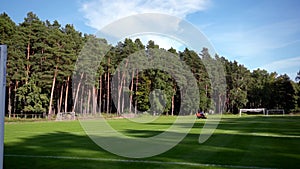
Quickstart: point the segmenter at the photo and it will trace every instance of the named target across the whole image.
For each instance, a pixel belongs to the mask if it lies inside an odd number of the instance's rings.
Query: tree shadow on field
[[[149,164],[145,165],[144,163],[120,161],[111,161],[110,159],[122,160],[127,159],[110,153],[96,145],[89,137],[81,132],[75,134],[70,128],[70,132],[54,131],[47,133],[41,133],[32,128],[32,131],[26,131],[14,132],[19,134],[13,136],[6,133],[8,138],[6,137],[4,159],[4,169],[10,169],[14,168],[23,169],[37,169],[41,168],[45,169],[60,168],[66,168],[79,169],[86,168],[90,169],[107,168],[145,168],[143,169],[152,168],[160,168],[163,166],[163,168],[174,168],[174,165],[153,164]],[[145,131],[141,130],[137,131],[129,130],[124,132],[129,135],[137,135],[140,137],[149,137],[161,133],[161,131]],[[23,133],[30,133],[32,132],[36,134],[29,136]],[[106,139],[110,140],[114,138],[104,137],[100,139]],[[194,166],[187,166],[187,168],[198,168]],[[9,125],[15,125],[14,123]],[[18,129],[15,126],[14,129]]]
[[[4,168],[7,169],[15,168],[30,169],[37,169],[41,168],[45,169],[60,168],[92,168],[97,168],[100,162],[90,161],[86,161],[70,159],[61,159],[61,157],[86,157],[91,158],[100,157],[104,156],[109,158],[114,156],[101,149],[90,140],[88,136],[74,134],[67,132],[51,132],[53,133],[48,133],[36,135],[32,137],[26,137],[17,142],[6,142],[4,149],[5,153],[4,160]]]
[[[300,116],[250,116],[239,118],[226,118],[226,115],[222,120],[222,122],[218,125],[218,129],[231,131],[235,131],[238,133],[243,134],[243,133],[247,134],[251,133],[255,135],[256,134],[263,134],[271,136],[273,135],[276,136],[286,136],[290,137],[295,136],[300,136]]]
[[[143,159],[129,159],[132,160],[148,160],[170,162],[182,162],[220,165],[226,168],[228,165],[256,167],[293,168],[300,166],[300,129],[299,116],[291,117],[268,117],[251,116],[244,118],[223,118],[214,134],[203,144],[198,143],[199,134],[203,125],[204,121],[200,120],[195,123],[190,133],[176,146],[170,150],[160,155]],[[47,133],[37,134],[30,137],[19,137],[19,140],[14,140],[5,142],[5,153],[4,168],[8,169],[13,168],[22,168],[26,169],[43,168],[45,169],[50,168],[86,168],[90,169],[95,168],[193,168],[199,168],[199,166],[178,165],[164,164],[146,164],[142,163],[93,160],[94,159],[64,159],[55,157],[74,157],[95,158],[118,159],[128,159],[110,153],[97,146],[86,134],[78,134],[70,132],[54,131]],[[150,137],[163,132],[158,129],[127,129],[122,131],[126,135],[138,137]],[[117,139],[119,138],[101,137],[97,139]],[[28,157],[12,156],[10,155],[28,155]],[[186,128],[189,124],[179,124]],[[166,124],[154,124],[160,126],[172,124]],[[42,156],[42,158],[38,157],[30,157],[33,156]]]
[[[74,134],[68,132],[64,132],[58,131],[60,132],[55,132],[42,134],[31,137],[22,137],[21,141],[9,143],[5,143],[5,154],[15,154],[36,155],[34,154],[43,155],[62,155],[60,156],[68,155],[69,152],[74,153],[79,156],[82,153],[88,152],[87,154],[93,156],[93,152],[98,152],[96,151],[100,149],[86,136]],[[81,151],[73,151],[76,149],[83,150]]]
[[[222,161],[223,164],[229,164],[251,166],[273,167],[278,168],[296,167],[300,165],[300,122],[299,124],[300,116],[290,117],[292,116],[249,116],[241,118],[229,118],[225,116],[220,122],[217,129],[210,139],[203,144],[196,145],[195,139],[188,139],[190,138],[199,136],[191,135],[185,139],[183,143],[187,141],[186,145],[194,145],[195,151],[199,151],[198,156],[193,158],[199,158],[205,161],[214,161],[218,163],[217,161]],[[191,159],[194,153],[191,153]]]
[[[300,116],[249,116],[240,118],[224,116],[220,122],[214,134],[205,143],[201,144],[198,143],[199,134],[192,132],[178,145],[171,150],[157,157],[153,159],[166,160],[170,160],[179,159],[190,162],[227,165],[268,167],[281,168],[294,168],[300,166]],[[203,128],[203,121],[200,120],[195,123],[193,128]],[[186,127],[186,124],[180,124],[182,127]]]
[[[158,168],[159,164],[153,164],[148,167],[141,163],[130,163],[114,161],[108,159],[125,159],[110,153],[102,149],[98,146],[86,135],[79,135],[67,132],[51,132],[53,133],[41,134],[24,138],[17,142],[5,142],[4,165],[4,169],[11,169],[15,168],[22,169],[41,169],[39,168],[48,169],[59,168],[70,169],[96,169],[101,168],[105,169],[108,168],[112,169],[117,168]]]

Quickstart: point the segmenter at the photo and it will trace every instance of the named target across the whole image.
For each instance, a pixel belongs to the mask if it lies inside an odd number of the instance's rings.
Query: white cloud
[[[300,69],[300,57],[293,57],[295,58],[291,58],[279,60],[272,62],[262,67],[265,67],[267,69],[274,69],[274,70],[278,69],[285,70],[283,69],[288,69],[292,67],[298,67],[296,68]]]
[[[86,2],[82,2],[81,11],[83,12],[84,16],[87,20],[87,25],[88,25],[99,30],[106,25],[119,19],[124,17],[136,14],[145,13],[159,13],[166,14],[179,17],[184,18],[189,14],[199,11],[205,10],[208,6],[211,0],[149,0],[130,0],[132,1],[124,0],[91,0]]]
[[[300,70],[300,57],[292,57],[294,58],[289,58],[275,61],[261,67],[265,69],[273,72],[274,71],[287,74],[292,78],[290,79],[294,80],[295,77],[297,72]]]
[[[147,44],[149,40],[153,40],[156,44],[158,44],[160,48],[163,48],[167,50],[171,48],[172,46],[175,49],[183,51],[184,48],[185,50],[185,44],[176,39],[169,37],[167,37],[159,35],[149,35],[149,34],[147,35],[133,36],[129,38],[134,39],[139,38],[143,43],[144,45],[148,45]]]
[[[81,5],[81,11],[87,20],[86,24],[98,30],[96,36],[106,38],[110,44],[114,44],[128,37],[133,38],[140,38],[145,45],[149,40],[153,40],[162,48],[169,49],[171,46],[177,50],[183,50],[186,46],[191,45],[194,41],[193,37],[200,38],[194,34],[190,37],[189,33],[195,33],[195,30],[190,28],[193,27],[183,20],[186,16],[195,12],[207,9],[210,4],[210,0],[134,0],[130,1],[124,0],[116,0],[112,1],[104,0],[90,0],[86,1],[83,1]],[[180,41],[183,35],[186,42]],[[204,39],[203,42],[207,42]]]
[[[227,30],[218,31],[210,37],[213,42],[222,48],[222,52],[227,53],[231,53],[232,57],[239,57],[240,59],[244,57],[252,57],[250,58],[261,56],[265,56],[266,53],[272,53],[273,50],[280,49],[299,42],[298,36],[294,36],[300,33],[300,19],[293,19],[291,20],[264,25],[257,26],[256,28],[251,28],[243,29],[238,26],[234,27],[230,27],[228,32]]]
[[[246,29],[234,28],[230,31],[223,33],[218,33],[210,37],[217,50],[221,52],[220,54],[235,60],[238,60],[238,62],[245,65],[252,70],[259,68],[268,70],[270,72],[276,72],[280,74],[287,74],[294,81],[296,74],[300,69],[300,57],[291,57],[299,54],[297,44],[300,44],[299,36],[300,32],[300,20],[287,20],[289,21],[280,22],[257,27],[258,28],[250,28]]]

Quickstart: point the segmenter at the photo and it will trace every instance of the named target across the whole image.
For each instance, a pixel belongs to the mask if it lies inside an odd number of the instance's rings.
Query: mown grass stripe
[[[209,167],[220,167],[231,168],[250,169],[273,169],[271,168],[267,168],[255,166],[249,166],[231,165],[211,164],[194,163],[186,162],[170,162],[160,161],[140,160],[128,160],[124,159],[106,158],[91,158],[87,157],[63,156],[48,156],[32,155],[12,154],[6,154],[3,156],[7,157],[11,157],[30,158],[38,158],[55,159],[59,159],[78,160],[99,161],[114,162],[134,163],[138,163],[155,164],[160,164],[179,165],[190,166]]]

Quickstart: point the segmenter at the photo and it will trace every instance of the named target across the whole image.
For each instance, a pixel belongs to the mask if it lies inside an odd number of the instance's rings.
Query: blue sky
[[[41,20],[57,20],[63,25],[70,23],[83,33],[89,33],[93,34],[104,26],[120,18],[134,14],[149,12],[157,12],[176,16],[184,19],[196,26],[201,31],[202,31],[211,42],[218,54],[232,60],[236,60],[247,67],[251,70],[258,68],[265,69],[269,71],[275,71],[280,74],[287,73],[293,80],[300,69],[300,1],[296,0],[185,0],[154,0],[150,1],[138,0],[124,1],[126,0],[24,0],[2,0],[0,7],[0,13],[5,12],[17,23],[21,23],[26,15],[27,12],[32,11],[38,15]],[[166,43],[166,41],[161,41],[161,43]]]

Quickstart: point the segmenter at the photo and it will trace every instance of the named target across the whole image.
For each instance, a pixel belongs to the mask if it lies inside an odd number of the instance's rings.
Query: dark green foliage
[[[248,91],[248,97],[249,101],[247,105],[252,108],[256,108],[260,107],[270,109],[284,109],[286,112],[297,111],[297,94],[296,96],[297,90],[295,82],[291,81],[287,75],[276,76],[278,75],[275,73],[268,73],[267,71],[258,69],[253,71],[252,75],[252,79],[249,85],[250,87]]]
[[[24,104],[23,107],[23,109],[21,111],[25,113],[36,113],[45,112],[48,104],[49,100],[46,94],[41,94],[41,88],[36,85],[37,82],[35,77],[31,77],[28,83],[18,88],[17,93],[18,100],[19,102]]]
[[[200,99],[199,108],[206,111],[210,109],[211,107],[211,86],[209,76],[206,70],[210,66],[205,67],[198,55],[195,51],[191,51],[185,48],[184,52],[180,53],[180,56],[183,61],[189,66],[194,76],[197,81],[197,83],[199,90]],[[206,60],[205,59],[205,57],[210,58],[211,58],[208,52],[209,51],[203,51],[202,55],[202,59]]]
[[[272,94],[273,102],[270,103],[274,104],[274,105],[270,107],[273,107],[281,109],[285,109],[286,112],[289,112],[295,108],[296,101],[295,98],[295,90],[291,81],[289,77],[285,74],[286,75],[282,75],[276,78],[275,82],[273,85],[273,89]]]

